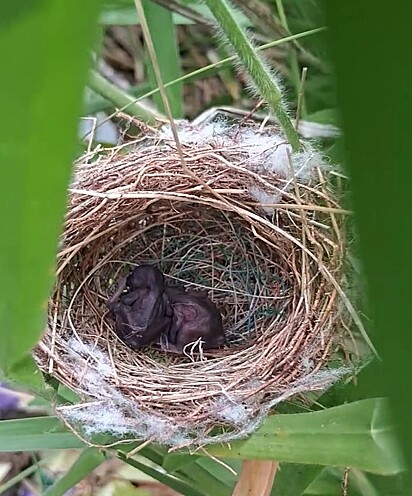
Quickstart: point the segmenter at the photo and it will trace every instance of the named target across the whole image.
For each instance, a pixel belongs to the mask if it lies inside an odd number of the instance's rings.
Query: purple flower
[[[26,487],[25,486],[21,486],[19,489],[18,496],[35,496],[33,492],[31,491]]]
[[[15,393],[5,388],[3,384],[1,384],[0,389],[0,410],[6,410],[17,409],[19,406],[19,396]]]

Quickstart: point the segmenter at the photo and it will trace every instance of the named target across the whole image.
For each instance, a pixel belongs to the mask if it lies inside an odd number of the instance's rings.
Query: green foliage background
[[[409,56],[407,3],[399,1],[396,8],[370,1],[326,2],[289,0],[266,3],[285,36],[328,25],[328,31],[298,40],[321,64],[314,63],[305,88],[304,119],[342,124],[346,135],[327,151],[346,166],[351,178],[351,201],[354,207],[362,264],[367,280],[368,302],[373,319],[373,338],[384,363],[369,365],[359,377],[359,388],[340,383],[317,401],[327,409],[302,414],[292,405],[286,405],[287,414],[269,418],[254,436],[232,445],[232,451],[219,445],[209,450],[238,471],[239,458],[268,458],[284,462],[273,487],[272,495],[339,494],[344,467],[352,467],[349,481],[350,495],[407,494],[412,485],[406,468],[412,465],[412,431],[409,418],[409,363],[412,323],[409,301],[412,276],[409,203],[410,175],[410,130],[412,71]],[[68,398],[62,390],[46,386],[28,354],[42,333],[48,293],[53,282],[54,259],[63,217],[71,165],[78,147],[76,135],[86,82],[94,92],[92,108],[126,107],[125,111],[150,121],[154,118],[137,101],[149,89],[163,112],[156,90],[150,60],[146,59],[148,85],[131,89],[130,95],[104,80],[92,66],[90,51],[98,38],[97,22],[136,23],[134,4],[127,0],[75,2],[39,0],[3,0],[0,7],[0,41],[2,116],[0,123],[0,154],[2,178],[0,185],[0,218],[3,231],[0,242],[0,366],[9,381],[31,388],[41,399]],[[135,446],[124,446],[116,452],[119,458],[186,495],[230,494],[236,478],[213,459],[181,453],[168,454],[164,448],[150,445],[142,450],[140,459],[124,457]],[[181,69],[176,44],[176,23],[188,21],[184,15],[171,14],[149,0],[143,3],[168,91],[174,116],[183,115]],[[0,421],[0,451],[80,448],[84,445],[61,425],[55,417]],[[242,51],[244,17],[227,18],[227,1],[207,0],[210,9],[188,1],[182,3],[211,20],[214,16],[241,58],[257,89],[274,91],[273,111],[283,118],[276,92],[258,66],[257,52]],[[46,493],[62,494],[105,459],[97,449],[85,449],[70,471]],[[300,68],[297,47],[288,54],[289,75],[286,81],[289,101],[295,103],[299,89]],[[186,83],[212,72],[235,78],[227,64],[217,63],[203,72],[187,74]],[[404,462],[394,443],[393,425],[384,400],[375,397],[387,392],[405,457]]]

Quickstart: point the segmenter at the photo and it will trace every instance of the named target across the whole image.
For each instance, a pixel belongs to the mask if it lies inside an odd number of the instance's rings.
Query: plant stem
[[[269,496],[271,491],[279,464],[277,461],[267,460],[244,460],[242,463],[242,467],[238,481],[231,496],[246,496],[250,495]]]
[[[204,0],[218,23],[221,30],[235,50],[242,64],[247,71],[260,94],[265,100],[276,117],[294,151],[298,151],[300,147],[298,135],[289,117],[283,104],[281,90],[273,75],[258,54],[255,48],[233,16],[233,12],[227,0]]]
[[[104,97],[106,99],[113,103],[113,105],[119,109],[127,106],[128,109],[128,113],[149,123],[154,123],[156,118],[162,118],[163,116],[137,102],[136,99],[120,89],[115,85],[110,82],[95,70],[91,70],[89,75],[88,86],[97,93]]]

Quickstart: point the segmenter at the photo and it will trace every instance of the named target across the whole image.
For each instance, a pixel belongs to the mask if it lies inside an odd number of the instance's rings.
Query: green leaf
[[[85,448],[83,451],[67,472],[45,492],[44,491],[43,496],[62,496],[70,489],[87,476],[105,460],[105,456],[99,451],[94,448]]]
[[[184,496],[205,496],[206,493],[196,488],[192,485],[173,476],[167,474],[155,468],[150,467],[132,458],[128,458],[120,451],[118,451],[118,455],[120,459],[132,466],[162,483],[173,489]]]
[[[338,96],[345,136],[346,165],[350,176],[351,190],[369,301],[375,334],[374,341],[384,363],[384,385],[388,392],[394,417],[409,469],[408,493],[412,495],[412,437],[410,382],[412,340],[411,325],[411,291],[412,271],[411,256],[412,234],[410,203],[412,176],[411,160],[412,66],[410,62],[410,17],[407,13],[410,2],[397,2],[396,8],[389,8],[387,3],[370,0],[342,2],[323,2],[331,29],[326,42],[336,66]]]
[[[99,22],[104,25],[138,25],[139,23],[138,17],[134,5],[129,7],[124,7],[116,9],[105,10],[101,15],[99,19]],[[178,14],[172,13],[173,23],[177,25],[184,25],[193,24],[193,21],[183,16]]]
[[[51,449],[71,449],[84,447],[84,444],[73,434],[67,431],[57,417],[39,417],[26,419],[0,421],[0,452],[21,451],[31,451]]]
[[[409,494],[403,486],[403,473],[396,476],[388,477],[389,476],[384,477],[365,473],[355,469],[350,469],[349,476],[348,493],[354,496],[357,492],[362,496],[376,496],[387,495],[400,496]]]
[[[200,458],[199,456],[183,452],[173,452],[166,455],[163,461],[162,465],[165,470],[170,473],[184,468],[188,465],[192,464]]]
[[[200,457],[196,462],[196,464],[202,467],[206,471],[211,474],[214,478],[220,481],[230,488],[233,488],[237,480],[237,476],[235,474],[239,474],[241,469],[242,461],[237,459],[229,460],[228,459],[224,460],[224,465],[216,460],[206,457]],[[189,472],[191,467],[187,467],[185,471]],[[235,471],[235,473],[232,472],[228,467]]]
[[[144,0],[143,5],[146,19],[152,38],[162,79],[163,82],[175,80],[179,78],[181,74],[180,65],[180,60],[177,42],[176,29],[172,17],[172,13],[163,7],[149,0]],[[174,118],[181,118],[183,114],[182,105],[182,93],[183,87],[181,83],[178,83],[166,89],[166,94],[169,100],[170,107]],[[146,56],[149,81],[152,87],[157,87],[157,82],[148,53]],[[160,95],[156,94],[153,98],[157,108],[163,113],[165,113],[162,99]]]
[[[319,477],[312,482],[304,493],[305,496],[342,496],[342,489],[343,469],[338,469],[324,468]],[[356,496],[352,495],[350,492],[350,496]],[[338,472],[339,476],[336,476]]]
[[[216,477],[213,470],[207,469],[203,468],[200,463],[196,462],[182,471],[186,480],[196,486],[201,488],[205,495],[212,496],[225,496],[231,493],[232,484],[223,483],[220,478]]]
[[[351,496],[405,496],[409,493],[404,490],[403,483],[403,479],[402,474],[394,476],[380,476],[366,473],[350,467],[347,477],[347,494]],[[308,488],[304,494],[308,496],[343,496],[342,483],[344,476],[344,470],[330,467],[323,470],[321,474]]]
[[[208,447],[207,451],[213,455],[232,458],[263,459],[271,459],[283,462],[341,466],[352,466],[364,470],[381,474],[395,474],[405,469],[394,436],[393,428],[390,422],[385,399],[368,399],[312,413],[275,415],[269,417],[257,431],[246,440],[232,442],[230,448],[219,445]]]
[[[277,471],[273,487],[271,492],[271,496],[300,496],[311,483],[317,478],[324,468],[324,467],[317,465],[289,464],[287,463],[282,463]]]
[[[160,114],[153,112],[145,106],[138,102],[137,99],[125,92],[109,81],[95,70],[91,70],[89,75],[88,86],[94,91],[110,102],[116,107],[120,109],[126,107],[128,108],[128,113],[149,123],[154,123],[156,118],[161,115]]]
[[[76,393],[66,386],[62,384],[58,384],[58,395],[68,403],[70,403],[74,404],[79,402],[80,400],[79,396]]]
[[[338,126],[340,126],[338,111],[335,108],[323,109],[308,115],[304,118],[309,121],[324,124],[328,124]]]
[[[100,14],[99,22],[104,25],[135,25],[139,24],[138,16],[132,0],[125,5],[115,5],[109,6]],[[194,22],[182,14],[172,12],[173,23],[176,25],[183,25],[194,24]],[[191,3],[189,7],[206,18],[211,19],[212,17],[208,8],[204,5]],[[239,23],[244,26],[250,26],[251,24],[250,20],[241,12],[236,12],[235,16]]]
[[[99,0],[90,0],[82,4],[81,15],[78,3],[40,0],[1,0],[0,58],[5,77],[0,78],[0,92],[2,96],[2,118],[0,122],[0,161],[3,166],[0,187],[0,218],[2,229],[0,245],[0,368],[6,369],[14,362],[24,357],[39,340],[44,328],[48,295],[53,281],[57,239],[61,228],[66,202],[66,191],[75,150],[77,129],[89,53],[95,33],[94,22],[97,17]]]
[[[46,394],[46,387],[43,376],[31,355],[26,355],[21,359],[14,363],[9,369],[7,375],[8,379],[20,387],[24,387],[27,388],[36,394]]]
[[[92,115],[99,112],[104,111],[113,111],[114,109],[113,104],[109,100],[94,92],[90,92],[91,94],[87,96],[87,98],[84,104],[84,111],[83,111],[85,115]],[[138,98],[146,93],[151,89],[148,83],[143,83],[136,86],[133,86],[128,89],[128,93],[133,97],[137,97]]]
[[[220,463],[214,459],[182,452],[173,452],[165,456],[162,466],[169,473],[175,473],[194,483],[200,484],[206,494],[228,494],[233,487],[236,481],[236,476],[227,466],[236,472],[240,471],[241,464],[240,460],[225,460],[224,464]]]
[[[152,462],[157,465],[162,466],[167,452],[167,448],[157,444],[151,443],[139,451],[139,454],[143,456]],[[139,447],[141,443],[131,442],[133,443],[120,445],[117,447],[117,451],[122,453],[124,457],[129,455],[127,454]],[[104,441],[102,440],[100,444],[114,442],[116,438],[112,437],[111,439],[109,438]]]

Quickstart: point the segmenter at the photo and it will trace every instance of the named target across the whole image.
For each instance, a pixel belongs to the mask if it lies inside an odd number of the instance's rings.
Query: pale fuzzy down
[[[109,382],[113,375],[108,369],[110,362],[108,355],[103,351],[83,342],[71,340],[67,347],[66,365],[70,367],[71,374],[81,382],[81,388],[88,399],[78,404],[57,407],[59,414],[69,422],[81,425],[83,433],[88,437],[101,433],[109,433],[119,436],[128,436],[138,439],[148,439],[178,447],[186,444],[194,433],[198,436],[199,444],[226,442],[246,436],[257,428],[269,412],[270,408],[296,394],[307,391],[322,390],[351,372],[348,368],[344,368],[307,373],[296,382],[281,390],[275,397],[268,401],[255,397],[252,402],[227,398],[222,384],[222,394],[217,396],[210,406],[211,410],[210,415],[219,420],[223,420],[235,427],[235,431],[212,437],[200,431],[198,426],[195,430],[189,426],[179,425],[174,421],[141,411],[132,400],[122,394],[120,390]],[[250,380],[245,386],[244,397],[250,397],[249,393],[256,388],[256,382]]]
[[[181,144],[196,146],[212,145],[216,147],[223,147],[222,153],[236,150],[245,155],[245,167],[264,172],[271,172],[286,180],[295,178],[304,182],[308,182],[312,176],[314,169],[325,165],[320,154],[308,140],[303,143],[303,151],[293,152],[291,147],[280,133],[270,132],[254,127],[240,127],[227,124],[224,120],[208,123],[202,126],[195,126],[186,121],[178,121],[177,126],[177,133]],[[164,125],[159,134],[160,138],[169,141],[174,139],[169,125]]]

